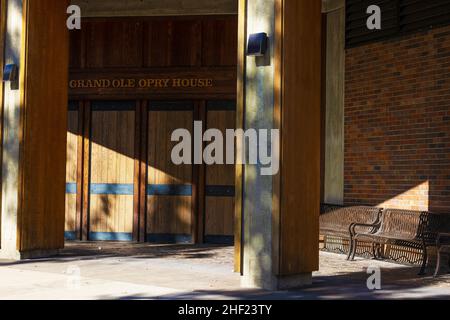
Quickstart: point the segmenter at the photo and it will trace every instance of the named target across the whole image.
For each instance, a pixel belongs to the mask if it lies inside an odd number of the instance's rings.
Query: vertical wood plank
[[[84,129],[85,109],[85,105],[84,101],[79,101],[78,122],[78,126],[77,165],[77,189],[76,212],[76,229],[77,239],[80,240],[82,239],[82,229],[83,201],[83,196],[84,188],[83,190],[84,172]]]
[[[86,30],[86,45],[89,49],[86,53],[86,66],[89,68],[128,67],[142,67],[142,22],[131,19],[125,19],[112,18],[108,19],[90,19],[85,26]]]
[[[195,205],[193,208],[193,225],[194,227],[193,232],[195,243],[200,244],[204,244],[204,237],[205,209],[205,186],[206,176],[205,172],[206,170],[205,163],[201,165],[194,165],[194,190],[195,190],[193,202]],[[196,101],[194,120],[202,122],[203,130],[204,131],[206,127],[206,101]]]
[[[135,122],[135,155],[134,160],[135,164],[134,173],[134,190],[133,229],[133,241],[138,242],[139,240],[139,234],[140,228],[139,224],[140,214],[141,189],[140,185],[141,173],[141,142],[142,120],[142,101],[136,101]]]
[[[146,238],[147,230],[146,226],[147,224],[147,211],[146,207],[147,201],[147,196],[146,192],[147,188],[147,171],[148,141],[148,101],[141,101],[141,118],[140,147],[141,151],[140,156],[140,177],[139,192],[140,196],[139,219],[139,242],[146,242]]]
[[[91,121],[92,112],[91,111],[91,104],[89,100],[84,103],[84,111],[83,144],[83,171],[82,188],[83,192],[82,199],[82,240],[86,242],[89,238],[89,216],[90,194],[89,190],[90,184],[90,143]]]
[[[75,108],[69,108],[68,117],[67,144],[66,176],[66,184],[77,185],[78,175],[78,155],[79,121],[79,107]],[[77,194],[66,190],[66,199],[65,222],[65,231],[77,233],[77,213],[76,206]]]
[[[236,54],[237,48],[237,37],[238,39],[237,30],[237,16],[230,16],[232,17],[227,17],[212,19],[204,19],[203,24],[202,59],[202,65],[206,67],[215,66],[235,66],[237,63],[237,58]]]

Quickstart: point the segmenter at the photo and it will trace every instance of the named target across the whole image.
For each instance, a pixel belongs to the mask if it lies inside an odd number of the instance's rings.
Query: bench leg
[[[355,239],[353,241],[353,246],[350,259],[352,261],[356,260],[355,259],[357,249],[358,241],[359,240]]]
[[[378,258],[379,260],[383,260],[385,257],[385,256],[383,252],[383,245],[379,243],[377,245],[377,250]]]
[[[351,257],[353,250],[354,241],[352,236],[350,236],[349,251],[347,258],[348,261],[349,259],[350,261]]]
[[[448,265],[449,269],[450,269],[450,257],[449,255],[448,261]],[[449,271],[450,274],[450,270]]]
[[[372,244],[372,249],[373,259],[376,260],[377,260],[377,245],[374,241]]]
[[[438,277],[440,269],[441,261],[441,252],[440,248],[437,248],[437,262],[436,269],[434,275],[435,278]]]
[[[420,271],[419,276],[422,276],[426,274],[426,270],[428,259],[428,255],[427,248],[424,244],[423,253],[423,261],[422,266]]]

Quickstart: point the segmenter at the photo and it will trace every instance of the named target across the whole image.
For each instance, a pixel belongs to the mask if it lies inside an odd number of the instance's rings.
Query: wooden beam
[[[273,125],[273,129],[281,130],[282,104],[282,89],[283,55],[283,43],[282,39],[284,31],[283,18],[284,0],[275,0],[275,22],[274,65],[274,104]],[[273,189],[272,204],[272,244],[273,272],[279,275],[280,265],[280,214],[281,184],[282,180],[280,172],[273,177],[272,185]],[[280,162],[280,170],[282,165]]]
[[[308,273],[318,270],[320,186],[321,111],[321,5],[321,1],[293,0],[283,0],[282,5],[282,42],[280,79],[281,83],[281,165],[280,230],[279,276],[285,276]]]
[[[64,247],[64,233],[66,150],[67,120],[67,102],[69,47],[68,31],[66,27],[66,10],[69,2],[44,0],[39,2],[27,0],[23,1],[23,23],[20,76],[21,114],[19,144],[20,142],[19,178],[17,227],[18,233],[17,246],[23,257],[59,249]]]
[[[195,0],[186,2],[185,0],[160,0],[154,1],[131,0],[123,1],[109,0],[95,1],[73,0],[72,3],[81,6],[83,17],[87,17],[142,16],[167,16],[198,15],[211,15],[236,14],[237,9],[235,0],[217,0],[213,1],[207,0]]]
[[[238,54],[237,81],[237,99],[236,122],[236,129],[244,129],[245,111],[245,87],[246,53],[247,31],[247,0],[239,0],[238,33]],[[243,253],[242,221],[243,217],[242,213],[243,207],[243,186],[244,166],[236,164],[236,171],[235,194],[235,219],[234,223],[235,233],[235,259],[234,267],[235,271],[242,274],[243,270],[242,265],[243,261],[242,257]]]

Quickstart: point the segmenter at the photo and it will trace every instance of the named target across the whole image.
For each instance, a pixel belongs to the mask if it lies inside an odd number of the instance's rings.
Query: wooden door
[[[232,244],[234,240],[234,206],[235,184],[235,165],[212,165],[206,167],[205,208],[205,223],[204,240],[207,243],[224,244]],[[207,129],[219,129],[225,138],[227,129],[235,129],[236,117],[236,101],[209,101],[207,104]],[[224,142],[224,155],[226,160],[226,147]]]
[[[187,129],[192,135],[194,116],[194,103],[189,101],[183,102],[177,102],[153,102],[149,103],[148,122],[148,145],[147,174],[148,178],[147,193],[147,241],[159,243],[181,243],[192,242],[193,200],[193,165],[175,165],[171,158],[171,152],[176,143],[171,141],[171,135],[175,129]]]
[[[133,236],[134,175],[135,159],[135,123],[136,101],[97,101],[91,103],[91,111],[90,158],[89,211],[89,240],[100,241],[132,241]]]

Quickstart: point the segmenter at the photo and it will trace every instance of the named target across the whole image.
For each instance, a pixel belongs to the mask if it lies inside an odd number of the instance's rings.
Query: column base
[[[312,285],[312,273],[305,273],[296,275],[288,276],[274,276],[270,279],[265,278],[244,276],[241,279],[241,286],[245,288],[261,289],[271,291],[284,291],[289,290],[300,289],[304,287]]]
[[[54,257],[58,255],[59,255],[60,251],[59,249],[56,249],[52,250],[35,250],[23,252],[16,251],[12,251],[0,250],[0,260],[7,260],[18,261],[30,259],[38,259]]]

